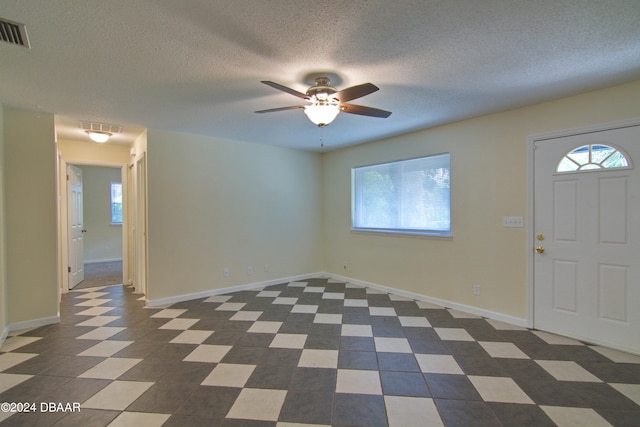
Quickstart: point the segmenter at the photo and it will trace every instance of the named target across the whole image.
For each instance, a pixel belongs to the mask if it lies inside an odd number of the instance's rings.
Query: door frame
[[[535,287],[534,267],[535,259],[535,253],[534,249],[535,243],[535,202],[534,198],[535,192],[535,178],[534,174],[535,158],[535,145],[537,142],[610,130],[640,125],[640,117],[631,119],[609,122],[568,129],[530,135],[527,140],[527,179],[528,183],[527,187],[527,214],[529,219],[527,229],[527,273],[528,289],[527,296],[528,300],[527,305],[527,327],[533,329],[535,325],[534,315]]]
[[[107,167],[120,169],[121,180],[123,188],[123,213],[122,236],[123,268],[123,280],[124,284],[128,284],[129,278],[129,242],[127,230],[128,230],[128,201],[124,194],[128,194],[129,187],[128,183],[127,164],[123,163],[76,160],[66,160],[63,156],[59,155],[58,177],[59,205],[58,227],[60,231],[59,238],[59,289],[61,293],[69,293],[69,277],[67,271],[69,263],[68,232],[68,189],[66,176],[68,165]]]

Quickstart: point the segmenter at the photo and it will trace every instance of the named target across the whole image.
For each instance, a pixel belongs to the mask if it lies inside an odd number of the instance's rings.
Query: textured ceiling
[[[640,79],[640,0],[372,0],[316,1],[288,0],[96,0],[0,0],[0,17],[26,24],[32,49],[0,43],[0,102],[6,105],[49,112],[61,116],[58,126],[61,137],[85,137],[75,128],[79,119],[120,125],[132,135],[146,127],[236,140],[313,150],[319,149],[320,130],[299,110],[254,115],[255,110],[299,104],[297,98],[262,84],[259,80],[272,80],[305,93],[305,75],[323,70],[335,75],[338,89],[366,82],[377,84],[379,91],[353,102],[394,112],[388,119],[342,114],[323,131],[326,149],[364,142],[462,119]]]

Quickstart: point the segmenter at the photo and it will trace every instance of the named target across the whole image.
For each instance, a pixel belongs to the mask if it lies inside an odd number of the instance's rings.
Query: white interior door
[[[83,199],[82,170],[76,166],[69,165],[67,169],[68,189],[68,233],[69,267],[68,271],[69,275],[69,289],[71,289],[84,280],[84,234],[85,232],[83,222]]]
[[[134,238],[135,242],[134,261],[134,279],[135,289],[137,293],[146,294],[147,276],[147,224],[146,173],[146,158],[143,154],[136,162],[135,166],[136,172],[136,196],[135,223]]]
[[[623,128],[565,137],[536,142],[534,149],[534,226],[535,230],[534,293],[534,327],[640,354],[640,201],[640,175],[632,162],[640,162],[640,125]]]

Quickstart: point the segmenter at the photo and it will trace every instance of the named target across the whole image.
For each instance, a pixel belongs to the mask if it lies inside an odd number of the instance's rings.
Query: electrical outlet
[[[523,222],[523,217],[519,216],[504,216],[503,219],[503,227],[518,228],[524,227]]]
[[[247,270],[247,274],[250,275],[254,274],[253,273],[253,268],[252,266],[248,266]]]
[[[473,291],[474,295],[479,296],[481,291],[480,285],[474,285],[473,287]]]
[[[230,273],[229,268],[224,268],[223,273],[224,277],[229,277],[230,275]]]

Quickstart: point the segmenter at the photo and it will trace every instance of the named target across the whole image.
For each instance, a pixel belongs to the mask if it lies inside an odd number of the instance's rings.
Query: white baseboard
[[[84,264],[91,264],[108,262],[112,262],[123,261],[123,259],[121,258],[109,258],[105,259],[87,260],[84,260]]]
[[[468,313],[498,321],[522,327],[527,327],[527,320],[525,319],[512,316],[454,302],[431,297],[424,295],[378,284],[329,273],[322,273],[322,275],[329,277],[334,280],[343,281],[370,288],[415,300],[427,302],[444,307]]]
[[[527,323],[526,319],[511,316],[479,308],[427,296],[357,279],[325,272],[317,272],[308,274],[245,284],[210,290],[195,293],[185,294],[170,297],[148,300],[146,302],[146,306],[150,308],[164,306],[180,302],[245,290],[252,290],[283,283],[320,277],[324,277],[339,281],[352,283],[361,286],[370,288],[415,300],[422,301],[491,319],[522,327],[527,327]]]
[[[11,332],[35,328],[52,324],[60,323],[60,319],[59,315],[49,317],[30,320],[19,322],[12,323],[8,325],[9,332]]]
[[[215,289],[187,294],[178,295],[170,297],[146,300],[146,306],[151,308],[173,304],[179,302],[186,301],[223,294],[248,290],[259,289],[268,286],[289,282],[303,280],[325,275],[325,273],[312,273],[308,274],[295,276],[245,284]]]
[[[9,330],[8,326],[3,329],[1,334],[0,335],[0,348],[1,348],[5,341],[8,335],[9,331]]]

